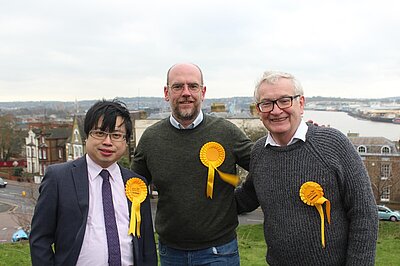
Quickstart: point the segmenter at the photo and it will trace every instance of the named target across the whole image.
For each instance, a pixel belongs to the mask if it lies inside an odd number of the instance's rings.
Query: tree
[[[381,200],[386,192],[386,189],[389,188],[391,193],[389,194],[397,194],[392,192],[394,192],[400,190],[400,178],[399,176],[391,175],[391,176],[385,179],[383,179],[379,177],[375,179],[375,182],[372,182],[372,185],[375,196],[375,198],[377,202],[381,202]]]
[[[267,132],[266,128],[264,126],[261,126],[257,127],[245,127],[241,128],[247,136],[252,142],[256,142],[259,139],[264,136],[266,136]]]
[[[20,203],[18,204],[19,206],[12,211],[12,217],[15,222],[26,232],[30,232],[30,227],[33,214],[33,208],[36,204],[39,195],[38,190],[38,184],[32,183],[25,183],[24,186],[24,190],[22,191]]]
[[[19,157],[23,146],[24,140],[24,132],[20,130],[14,130],[16,124],[14,115],[8,114],[6,115],[0,116],[0,160],[5,161],[9,160],[12,157]]]

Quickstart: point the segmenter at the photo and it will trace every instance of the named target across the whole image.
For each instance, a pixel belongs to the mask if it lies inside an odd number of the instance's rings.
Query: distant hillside
[[[0,102],[0,114],[4,114],[11,113],[15,115],[44,114],[44,115],[55,114],[69,114],[86,112],[85,111],[98,100],[86,100],[82,101],[32,101],[10,102]],[[126,98],[118,98],[127,104],[128,109],[133,110],[154,110],[165,111],[169,110],[169,103],[165,101],[163,97],[124,97]],[[253,97],[232,97],[228,98],[216,98],[210,99],[206,98],[203,105],[206,109],[210,107],[212,103],[224,103],[229,108],[248,110],[250,104],[254,102]],[[307,102],[329,101],[330,102],[361,102],[366,103],[371,102],[391,103],[395,102],[400,103],[400,97],[394,97],[375,99],[357,99],[334,97],[326,97],[316,96],[314,97],[307,97]]]

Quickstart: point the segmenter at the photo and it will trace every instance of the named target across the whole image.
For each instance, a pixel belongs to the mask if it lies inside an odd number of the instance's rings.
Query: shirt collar
[[[200,111],[199,114],[193,122],[186,128],[185,128],[174,118],[172,114],[170,116],[170,122],[172,125],[173,126],[178,129],[192,129],[198,126],[203,120],[204,116],[202,111]]]
[[[302,120],[301,121],[295,133],[289,142],[286,146],[288,146],[295,143],[300,140],[302,140],[304,143],[306,140],[306,134],[308,130],[308,127],[306,123]],[[265,145],[266,147],[268,144],[272,146],[282,146],[275,142],[275,141],[270,133],[268,133]]]
[[[90,180],[92,181],[98,177],[99,177],[100,172],[104,169],[108,170],[112,179],[116,176],[117,176],[119,168],[117,163],[116,162],[111,165],[107,168],[103,168],[97,164],[92,160],[88,154],[86,154],[86,159],[88,167],[88,175]]]

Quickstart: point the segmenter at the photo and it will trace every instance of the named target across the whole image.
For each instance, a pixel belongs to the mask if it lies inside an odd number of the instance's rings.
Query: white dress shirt
[[[89,206],[88,215],[85,233],[79,257],[76,265],[81,266],[94,265],[99,266],[103,265],[108,266],[108,252],[106,232],[103,212],[102,193],[102,185],[103,179],[99,174],[103,169],[98,165],[86,154],[88,168],[89,186]],[[124,184],[119,166],[115,163],[106,169],[110,172],[110,181],[117,225],[121,251],[121,261],[123,266],[133,265],[133,251],[132,236],[128,235],[129,223],[128,203],[125,194]]]
[[[175,128],[180,129],[192,129],[198,126],[203,120],[203,118],[204,116],[202,111],[200,111],[199,114],[193,122],[187,127],[186,128],[181,125],[173,116],[171,113],[170,118],[170,122]]]
[[[295,143],[300,140],[302,140],[304,143],[306,140],[306,134],[308,130],[308,127],[306,123],[302,120],[301,121],[295,133],[289,142],[286,146],[288,146]],[[272,146],[283,146],[281,145],[280,145],[275,141],[270,133],[269,131],[267,137],[265,145],[266,147],[268,144]]]

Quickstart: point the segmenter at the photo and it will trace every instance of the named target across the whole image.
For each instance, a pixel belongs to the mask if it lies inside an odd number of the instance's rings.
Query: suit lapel
[[[118,165],[120,168],[122,177],[124,184],[125,187],[127,181],[132,177],[133,177],[131,172],[124,168],[119,165]],[[131,205],[132,205],[131,201],[127,198],[128,206],[129,218],[131,214]]]
[[[89,200],[89,187],[88,174],[87,167],[86,156],[83,156],[74,162],[74,166],[72,169],[72,174],[74,182],[76,192],[79,206],[82,213],[86,220],[87,217]]]

